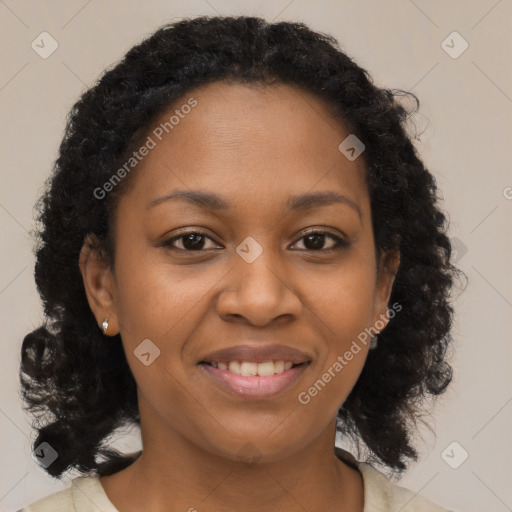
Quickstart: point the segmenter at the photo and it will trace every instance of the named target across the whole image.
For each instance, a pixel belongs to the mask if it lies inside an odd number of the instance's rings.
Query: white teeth
[[[285,366],[284,361],[278,361],[274,362],[274,372],[277,373],[282,373],[284,370]]]
[[[257,372],[259,376],[269,376],[274,374],[274,370],[275,366],[273,362],[269,361],[270,362],[266,362],[258,363],[257,368]]]
[[[256,363],[246,362],[242,362],[240,366],[240,371],[241,375],[248,376],[256,376],[258,373],[258,364]]]
[[[211,365],[222,370],[228,370],[233,373],[240,374],[244,376],[270,376],[275,374],[279,374],[286,370],[292,368],[293,364],[291,361],[279,361],[267,361],[259,363],[244,361],[230,361],[229,363],[219,362],[218,363],[212,362]]]
[[[235,373],[240,374],[240,363],[237,361],[230,361],[229,364],[229,371]]]

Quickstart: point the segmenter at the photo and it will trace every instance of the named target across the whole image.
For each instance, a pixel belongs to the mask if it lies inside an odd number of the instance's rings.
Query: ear
[[[80,254],[79,261],[79,265],[83,280],[85,290],[89,305],[96,319],[98,326],[101,327],[104,320],[108,320],[108,329],[105,335],[113,336],[119,333],[119,326],[115,307],[116,303],[115,298],[115,284],[112,270],[99,241],[95,235],[88,234],[85,239]]]
[[[376,289],[374,297],[374,305],[372,317],[372,327],[380,320],[379,325],[385,324],[377,330],[380,332],[387,326],[389,319],[387,312],[391,293],[393,285],[400,263],[400,253],[397,248],[396,250],[388,251],[383,253],[378,264]]]

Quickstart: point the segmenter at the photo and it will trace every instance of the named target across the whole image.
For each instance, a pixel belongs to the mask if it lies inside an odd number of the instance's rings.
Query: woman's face
[[[275,460],[300,450],[323,435],[334,436],[336,414],[359,377],[369,346],[359,343],[361,350],[348,362],[344,356],[360,333],[385,315],[397,259],[378,275],[363,157],[350,161],[337,147],[350,134],[329,115],[328,107],[316,97],[285,84],[266,88],[218,82],[191,92],[158,120],[148,134],[154,143],[133,172],[133,185],[120,200],[116,217],[114,270],[88,287],[89,299],[99,324],[109,316],[109,333],[120,332],[127,358],[137,384],[144,439],[172,432],[211,453],[237,460],[249,450],[263,460]],[[230,359],[252,363],[267,361],[310,361],[284,372],[281,363],[258,367],[261,372],[277,372],[275,376],[238,376],[229,371],[200,363],[205,361],[229,364]],[[182,197],[168,197],[179,190],[187,194],[200,193],[212,198],[201,202]],[[275,344],[294,349],[299,353],[260,352]],[[213,351],[237,349],[246,344],[244,351],[215,358]],[[308,390],[330,370],[331,378],[311,394]],[[180,113],[166,133],[161,127],[178,109]],[[332,371],[340,356],[346,363],[341,371]],[[192,108],[180,108],[192,98],[198,103]],[[245,363],[243,372],[252,372],[257,366]]]

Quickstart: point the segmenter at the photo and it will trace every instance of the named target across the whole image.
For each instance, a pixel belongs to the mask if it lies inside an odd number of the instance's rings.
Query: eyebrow
[[[332,191],[322,191],[320,192],[312,192],[299,195],[290,196],[287,202],[287,207],[291,212],[303,211],[317,207],[327,206],[333,204],[344,204],[349,206],[356,211],[359,217],[362,218],[362,214],[358,205],[351,199],[340,193]],[[146,209],[150,209],[164,202],[180,199],[186,201],[203,209],[216,210],[226,210],[231,207],[230,203],[222,197],[213,193],[201,190],[175,190],[165,195],[157,198],[151,201],[147,204]]]

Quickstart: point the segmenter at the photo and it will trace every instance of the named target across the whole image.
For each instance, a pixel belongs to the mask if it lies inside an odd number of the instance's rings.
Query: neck
[[[137,460],[124,470],[100,480],[108,497],[120,512],[129,512],[137,510],[168,511],[171,504],[173,510],[206,512],[210,511],[227,512],[242,510],[249,512],[279,510],[285,512],[309,510],[363,511],[363,485],[361,475],[334,455],[335,423],[311,444],[287,456],[271,462],[244,462],[215,454],[195,444],[175,431],[152,424],[151,435],[145,435],[146,430],[142,423],[143,441],[143,452]]]

